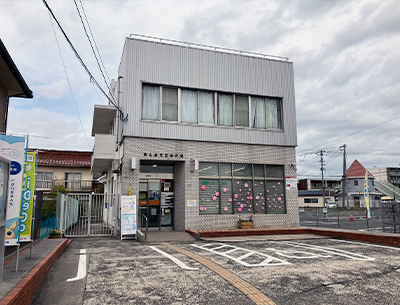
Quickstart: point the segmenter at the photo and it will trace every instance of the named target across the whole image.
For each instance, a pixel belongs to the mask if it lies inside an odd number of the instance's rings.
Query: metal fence
[[[68,237],[91,236],[104,236],[113,235],[115,228],[115,224],[116,218],[114,213],[116,213],[115,204],[115,195],[111,194],[99,194],[72,193],[63,195],[58,205],[60,210],[57,213],[57,222],[62,233]]]
[[[300,225],[303,226],[349,229],[361,231],[382,230],[381,212],[379,208],[375,208],[371,209],[371,217],[368,218],[367,210],[362,208],[354,209],[345,209],[337,208],[339,209],[317,208],[300,208],[299,211]]]
[[[394,202],[391,202],[387,203],[382,203],[381,206],[382,224],[383,228],[383,232],[400,233],[400,212],[399,203]]]

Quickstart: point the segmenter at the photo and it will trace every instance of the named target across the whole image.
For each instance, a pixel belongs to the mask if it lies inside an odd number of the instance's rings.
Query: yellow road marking
[[[174,245],[167,243],[160,243],[169,248],[186,255],[194,259],[202,264],[222,277],[238,289],[254,302],[255,304],[260,305],[277,305],[274,302],[257,289],[233,273],[224,268],[208,259],[189,251],[183,249]]]

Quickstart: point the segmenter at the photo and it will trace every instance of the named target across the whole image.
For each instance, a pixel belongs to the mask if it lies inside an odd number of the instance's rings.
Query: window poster
[[[134,195],[132,196],[121,196],[121,238],[122,240],[124,235],[136,235],[136,229],[137,225],[136,218],[136,208],[137,210],[136,196]]]

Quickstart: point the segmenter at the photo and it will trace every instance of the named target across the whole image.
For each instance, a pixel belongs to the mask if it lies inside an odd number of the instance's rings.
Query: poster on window
[[[18,226],[18,222],[20,214],[22,187],[22,183],[24,167],[25,157],[24,151],[25,147],[25,137],[20,137],[5,135],[0,135],[0,156],[10,161],[10,176],[7,202],[6,223],[6,227],[5,246],[18,245],[18,235],[19,231]]]
[[[128,235],[136,235],[136,207],[137,209],[136,196],[134,195],[132,196],[121,196],[121,239]]]
[[[286,190],[297,190],[297,184],[298,180],[297,177],[286,177]]]
[[[20,241],[31,241],[32,224],[32,220],[34,207],[35,183],[36,163],[36,152],[28,152],[26,160],[26,172],[23,186],[24,186],[22,193],[21,217],[20,230]]]

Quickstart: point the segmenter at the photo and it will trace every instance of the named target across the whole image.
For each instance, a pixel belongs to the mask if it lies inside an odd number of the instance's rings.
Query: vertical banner
[[[370,204],[369,195],[368,178],[368,169],[366,169],[365,177],[364,182],[364,194],[366,205],[368,215],[368,219],[370,219],[371,218],[370,213]]]
[[[18,245],[18,231],[19,233],[18,223],[20,215],[21,199],[22,191],[23,169],[25,158],[24,150],[25,148],[25,137],[20,137],[5,135],[0,135],[0,156],[10,161],[11,161],[10,168],[10,177],[7,203],[6,226],[5,246]]]
[[[36,180],[35,174],[36,174],[36,152],[28,152],[27,159],[26,169],[26,173],[24,181],[24,188],[22,192],[22,198],[21,213],[20,236],[20,241],[31,241],[32,221],[34,205],[35,184]]]
[[[122,240],[124,235],[135,235],[136,233],[136,209],[137,205],[136,200],[136,196],[134,195],[132,196],[121,196],[121,238]]]

